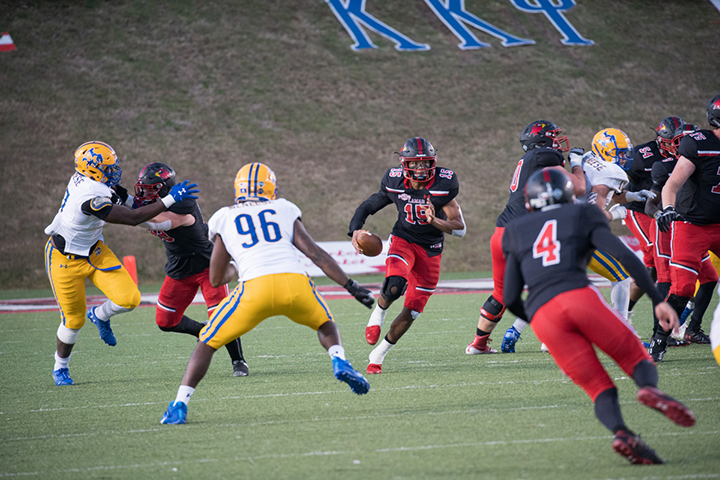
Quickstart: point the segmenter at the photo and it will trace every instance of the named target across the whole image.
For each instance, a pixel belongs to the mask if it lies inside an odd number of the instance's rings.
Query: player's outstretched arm
[[[198,198],[193,194],[198,193],[197,184],[189,184],[188,180],[185,181],[172,187],[169,194],[161,199],[161,201],[135,209],[128,208],[122,205],[113,205],[109,213],[104,219],[107,223],[122,224],[130,225],[134,226],[147,221],[153,218],[174,204],[188,198]]]
[[[211,256],[209,270],[209,279],[212,286],[216,288],[220,286],[228,283],[237,279],[238,273],[235,267],[231,262],[232,258],[224,244],[222,238],[219,234],[214,237],[214,244]]]
[[[367,289],[358,285],[357,282],[349,278],[337,263],[326,251],[319,247],[307,231],[301,221],[297,219],[294,224],[294,233],[293,244],[327,275],[330,279],[342,286],[359,301],[369,308],[371,308],[374,302],[374,298],[371,292]]]

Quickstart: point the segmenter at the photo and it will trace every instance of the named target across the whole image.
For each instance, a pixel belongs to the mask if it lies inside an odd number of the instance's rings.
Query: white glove
[[[608,210],[611,215],[613,220],[617,220],[619,219],[624,220],[627,215],[627,208],[624,206],[619,204],[615,204]]]
[[[576,167],[574,166],[582,167],[582,163],[584,150],[581,148],[574,148],[569,151],[568,158],[570,162],[571,168]]]
[[[642,190],[638,192],[625,192],[625,197],[627,201],[634,202],[644,202],[649,199],[653,199],[657,196],[655,193],[649,190]]]

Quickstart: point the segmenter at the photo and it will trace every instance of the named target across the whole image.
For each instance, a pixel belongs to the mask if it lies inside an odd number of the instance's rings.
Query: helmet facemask
[[[400,161],[402,165],[404,177],[410,180],[420,182],[429,182],[434,178],[436,166],[436,156],[408,157],[404,157],[400,156]],[[416,164],[411,166],[411,163]]]

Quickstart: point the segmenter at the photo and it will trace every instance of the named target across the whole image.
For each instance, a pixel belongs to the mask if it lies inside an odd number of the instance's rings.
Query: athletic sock
[[[346,360],[344,348],[340,345],[332,345],[328,350],[328,354],[329,354],[331,358],[337,357],[343,360]]]
[[[387,313],[387,309],[383,309],[378,302],[375,307],[368,322],[367,326],[378,326],[382,327]]]
[[[190,399],[194,392],[195,388],[185,385],[181,385],[178,390],[175,402],[182,402],[188,404]]]
[[[528,322],[520,318],[517,318],[513,324],[512,326],[519,332],[517,333],[521,333],[525,327],[530,324]]]
[[[372,350],[369,356],[369,360],[371,364],[382,364],[386,355],[389,351],[395,344],[389,342],[386,336],[376,348]]]
[[[64,368],[68,368],[69,361],[71,355],[66,358],[59,357],[57,351],[54,353],[55,361],[54,370],[58,370]]]

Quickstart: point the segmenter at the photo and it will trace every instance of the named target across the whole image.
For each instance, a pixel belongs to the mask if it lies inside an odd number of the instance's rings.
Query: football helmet
[[[277,197],[277,185],[275,173],[267,165],[260,163],[252,163],[243,166],[237,173],[234,183],[236,203],[248,201],[264,201],[275,200]]]
[[[176,176],[175,172],[172,168],[165,164],[157,162],[153,162],[143,167],[134,186],[136,203],[141,206],[153,203],[162,197],[167,195],[176,182],[175,180]]]
[[[429,182],[434,178],[435,174],[437,154],[431,143],[422,137],[413,137],[405,143],[401,152],[397,152],[403,171],[404,177],[410,180],[422,182]],[[411,162],[424,162],[424,165],[416,165],[412,167],[408,164]]]
[[[601,159],[607,162],[616,164],[626,171],[630,168],[633,158],[633,146],[626,134],[621,130],[614,128],[608,128],[597,132],[592,141],[592,151]]]
[[[549,147],[562,152],[569,150],[568,141],[568,136],[561,136],[562,130],[553,123],[546,120],[537,120],[529,124],[523,129],[519,140],[522,145],[524,152],[539,147]]]
[[[708,122],[711,126],[716,128],[720,128],[720,94],[718,94],[709,101],[707,105],[707,116]]]
[[[529,177],[525,186],[525,194],[526,208],[530,211],[538,210],[549,205],[565,203],[573,203],[574,199],[574,189],[572,181],[568,175],[554,168],[544,168],[534,173]]]
[[[675,156],[677,152],[673,145],[675,137],[680,134],[685,124],[685,123],[681,118],[674,116],[669,116],[662,120],[656,129],[656,142],[662,155],[667,158]]]
[[[112,147],[104,142],[96,141],[92,141],[81,144],[75,151],[75,168],[77,172],[91,179],[105,184],[109,186],[117,185],[121,183],[122,170],[116,153]]]

